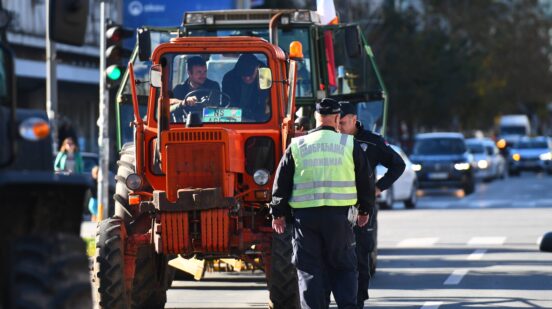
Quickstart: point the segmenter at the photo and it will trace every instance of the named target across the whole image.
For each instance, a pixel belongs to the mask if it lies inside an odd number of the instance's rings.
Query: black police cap
[[[347,101],[342,101],[338,103],[340,103],[341,113],[341,117],[343,117],[350,114],[353,115],[357,115],[356,106],[352,104]]]
[[[316,110],[319,114],[324,115],[337,114],[341,112],[341,109],[339,104],[336,100],[329,98],[325,98],[316,104]]]

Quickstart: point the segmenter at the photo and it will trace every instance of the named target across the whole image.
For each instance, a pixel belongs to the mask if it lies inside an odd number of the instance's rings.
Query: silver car
[[[417,195],[418,183],[416,173],[413,169],[411,161],[400,147],[391,144],[392,149],[399,154],[404,161],[406,166],[403,173],[393,184],[390,188],[382,192],[380,196],[376,198],[380,208],[385,209],[391,208],[395,202],[403,202],[406,208],[410,209],[415,208],[417,201]],[[387,168],[379,164],[376,168],[377,179],[379,180],[387,172]]]
[[[500,154],[498,149],[495,144],[491,139],[483,138],[472,138],[466,140],[467,147],[474,158],[475,163],[474,170],[474,174],[477,179],[481,179],[484,181],[488,181],[499,178],[504,178],[506,167],[504,158]]]

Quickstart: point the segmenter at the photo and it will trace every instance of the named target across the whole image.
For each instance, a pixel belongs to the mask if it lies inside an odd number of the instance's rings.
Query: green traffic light
[[[116,65],[110,65],[106,70],[106,76],[111,80],[115,81],[119,79],[122,75],[122,71],[120,67]]]

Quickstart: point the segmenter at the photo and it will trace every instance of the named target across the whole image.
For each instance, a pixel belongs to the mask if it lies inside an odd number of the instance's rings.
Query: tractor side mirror
[[[150,82],[151,86],[157,88],[161,88],[162,86],[162,80],[161,69],[161,65],[157,64],[155,65],[153,65],[150,70]]]
[[[270,89],[273,81],[272,78],[271,68],[262,67],[258,69],[259,79],[259,88],[262,90]]]
[[[138,56],[140,61],[147,61],[150,59],[151,51],[151,37],[149,29],[145,28],[140,28],[137,30],[138,50]]]
[[[359,32],[358,28],[355,24],[355,26],[349,26],[345,27],[345,31],[346,49],[348,57],[353,58],[358,58],[361,54],[361,48]]]

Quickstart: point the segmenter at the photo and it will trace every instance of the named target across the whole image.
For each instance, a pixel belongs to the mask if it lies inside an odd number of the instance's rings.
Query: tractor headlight
[[[254,182],[258,185],[263,186],[261,185],[265,185],[268,183],[270,175],[268,171],[263,169],[256,170],[253,176]]]
[[[140,189],[142,186],[142,178],[137,174],[133,174],[135,173],[128,175],[125,181],[127,188],[134,191]]]

